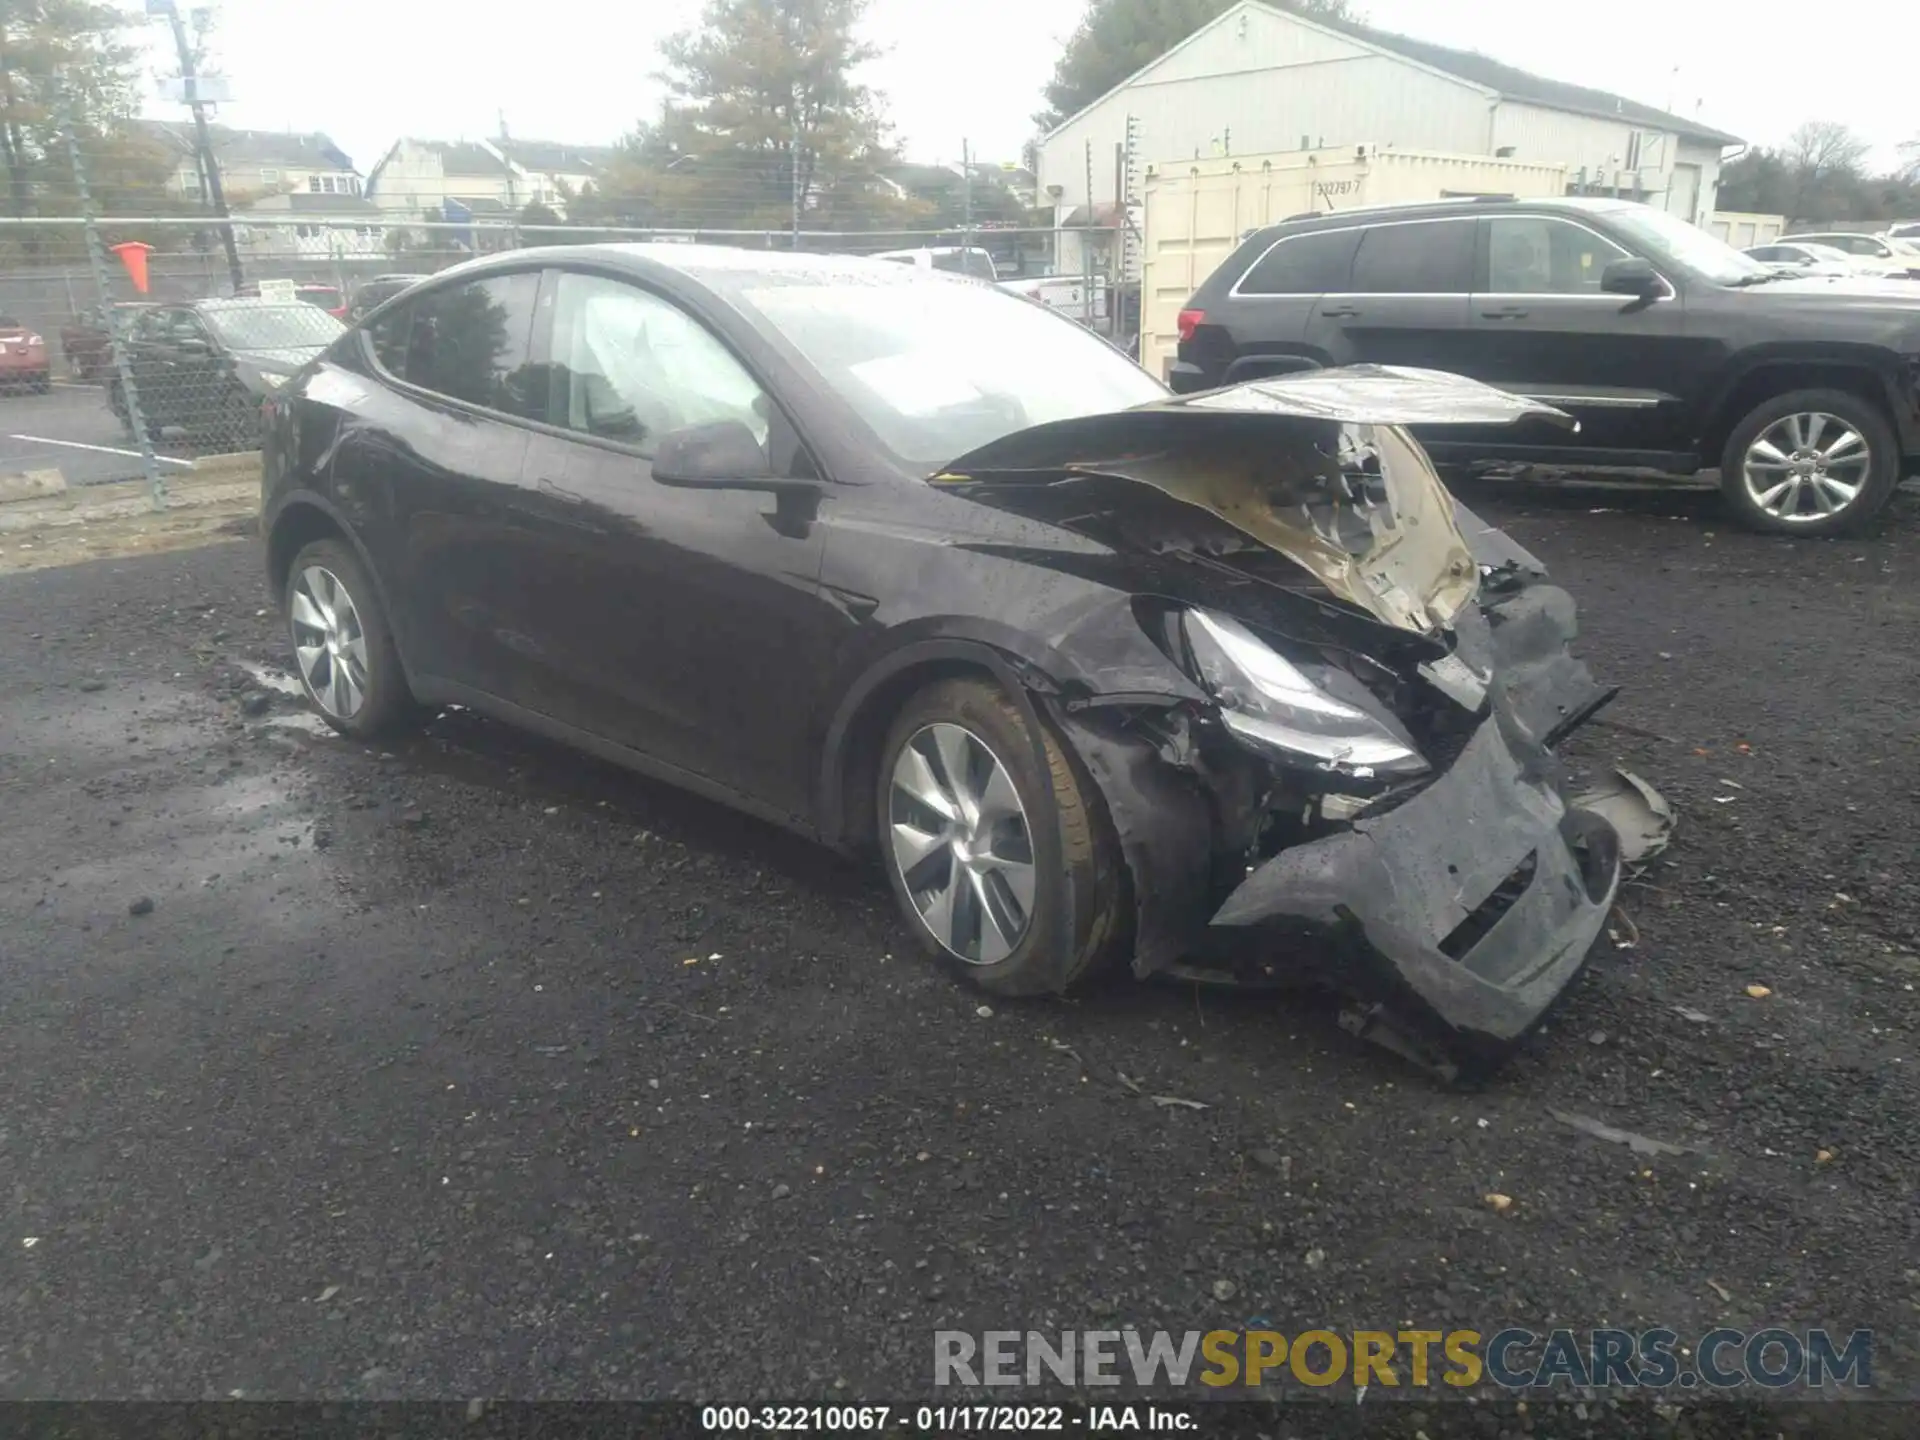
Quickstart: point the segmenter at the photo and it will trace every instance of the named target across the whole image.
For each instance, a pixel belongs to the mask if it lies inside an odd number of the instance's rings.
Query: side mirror
[[[667,433],[661,437],[652,466],[653,479],[661,483],[674,486],[766,489],[780,486],[766,450],[744,423],[734,419],[697,424]]]
[[[1603,293],[1624,295],[1645,300],[1656,298],[1664,293],[1664,283],[1649,261],[1638,256],[1611,261],[1602,270],[1600,286]]]

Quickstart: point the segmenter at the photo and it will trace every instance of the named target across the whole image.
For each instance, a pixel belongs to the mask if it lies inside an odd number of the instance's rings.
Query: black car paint
[[[1392,628],[1322,595],[1310,578],[1280,559],[1252,582],[1153,541],[1214,519],[1127,480],[1088,475],[1076,483],[1118,488],[1138,524],[1103,533],[1020,508],[1063,489],[1032,487],[1017,504],[925,480],[884,459],[858,420],[779,338],[733,307],[696,269],[633,250],[594,247],[535,252],[463,266],[432,283],[450,284],[531,265],[588,270],[650,289],[705,322],[778,402],[785,494],[669,486],[630,449],[426,394],[384,374],[360,331],[343,338],[271,406],[262,522],[277,591],[294,548],[325,524],[348,535],[376,579],[413,692],[426,703],[465,703],[851,850],[869,839],[877,733],[910,690],[955,665],[991,672],[1026,718],[1042,768],[1041,712],[1070,740],[1101,791],[1131,873],[1137,972],[1166,972],[1213,949],[1245,955],[1245,902],[1221,912],[1246,876],[1239,858],[1255,836],[1259,761],[1208,731],[1209,698],[1149,632],[1155,607],[1214,604],[1298,642],[1410,664],[1447,655],[1449,642]],[[1513,654],[1478,634],[1497,681],[1485,720],[1505,740],[1483,764],[1485,783],[1557,795],[1541,728],[1606,698],[1564,650],[1572,627],[1543,626]],[[1405,942],[1389,918],[1365,926],[1369,961],[1335,982],[1375,1004],[1415,1004],[1410,1026],[1440,1050],[1495,1054],[1519,1037],[1512,1008],[1433,981],[1430,943]],[[1456,780],[1457,797],[1430,823],[1409,803],[1405,862],[1427,877],[1460,847],[1459,811],[1472,807],[1501,850],[1545,846],[1567,812],[1472,794]],[[1555,994],[1577,969],[1611,902],[1610,874],[1599,897],[1553,911],[1564,944],[1532,983]],[[1526,553],[1462,512],[1463,527],[1483,564],[1521,597],[1549,592]],[[1305,900],[1274,900],[1272,925],[1320,925]],[[1522,705],[1526,670],[1556,666],[1556,683]],[[1041,826],[1043,873],[1060,876],[1057,833]],[[1289,944],[1272,950],[1269,967],[1306,968]],[[1547,865],[1557,884],[1573,861]]]
[[[255,408],[277,388],[263,376],[283,382],[320,355],[327,346],[259,348],[238,347],[225,340],[198,304],[156,306],[133,316],[122,342],[144,419],[153,430],[180,429],[190,433],[211,430],[238,443],[252,441],[256,425]],[[192,316],[193,333],[155,334],[155,320],[172,313]],[[113,405],[125,416],[118,378],[110,382]]]
[[[1195,293],[1186,306],[1207,318],[1180,347],[1168,383],[1186,393],[1299,364],[1337,366],[1382,359],[1443,369],[1523,393],[1546,395],[1581,419],[1581,432],[1573,440],[1524,422],[1510,431],[1415,432],[1436,458],[1637,465],[1688,474],[1718,462],[1721,444],[1744,410],[1743,399],[1768,372],[1792,371],[1795,385],[1821,384],[1836,374],[1852,375],[1883,399],[1906,457],[1920,459],[1920,296],[1889,287],[1839,286],[1822,279],[1790,279],[1748,287],[1725,287],[1668,260],[1654,260],[1671,293],[1652,301],[1621,295],[1492,295],[1487,292],[1489,223],[1502,215],[1546,215],[1574,221],[1633,254],[1653,258],[1635,235],[1610,219],[1612,206],[1541,200],[1426,205],[1302,218],[1253,232]],[[1471,290],[1462,296],[1312,294],[1258,297],[1230,294],[1244,273],[1282,236],[1445,220],[1471,221],[1478,230]]]

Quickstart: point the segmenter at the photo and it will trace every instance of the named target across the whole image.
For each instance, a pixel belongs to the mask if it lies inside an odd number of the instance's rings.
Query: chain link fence
[[[93,484],[180,473],[202,457],[257,448],[265,399],[291,373],[376,305],[417,279],[476,256],[534,246],[632,242],[721,244],[761,249],[883,256],[899,263],[971,275],[1051,307],[1125,346],[1132,346],[1138,308],[1111,274],[1126,238],[1113,228],[1063,228],[992,223],[916,228],[843,230],[541,223],[517,219],[416,220],[410,214],[376,222],[319,218],[284,224],[188,217],[0,217],[0,474],[59,469],[67,486]],[[230,226],[242,281],[235,287],[222,231]],[[98,268],[88,254],[89,231],[101,246]]]

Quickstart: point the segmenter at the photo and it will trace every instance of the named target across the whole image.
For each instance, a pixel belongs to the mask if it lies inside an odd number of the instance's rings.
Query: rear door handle
[[[1325,307],[1320,311],[1321,318],[1359,318],[1362,314],[1358,307],[1348,304],[1339,304]]]
[[[1518,306],[1504,306],[1488,309],[1483,309],[1480,313],[1484,318],[1495,319],[1508,319],[1525,318],[1530,313],[1526,307]]]

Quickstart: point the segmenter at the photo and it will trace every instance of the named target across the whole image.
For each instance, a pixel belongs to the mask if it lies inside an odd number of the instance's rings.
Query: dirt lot
[[[0,575],[0,1068],[10,1085],[0,1136],[9,1234],[0,1235],[0,1395],[901,1398],[927,1392],[934,1328],[1464,1327],[1874,1327],[1876,1389],[1911,1397],[1920,1383],[1920,1138],[1920,880],[1913,837],[1920,778],[1914,504],[1871,540],[1797,545],[1728,531],[1707,499],[1497,490],[1474,499],[1544,556],[1583,603],[1586,657],[1628,692],[1573,748],[1583,768],[1623,764],[1660,785],[1682,816],[1675,846],[1625,891],[1624,914],[1549,1029],[1484,1092],[1454,1093],[1338,1032],[1328,1004],[1114,984],[1078,1001],[981,1006],[913,952],[880,880],[767,828],[458,713],[384,754],[325,738],[257,674],[283,656],[246,543]],[[1454,1405],[1428,1433],[1520,1433],[1534,1422]],[[1652,1157],[1577,1131],[1556,1110],[1685,1147]],[[1726,1412],[1690,1433],[1773,1433]]]

